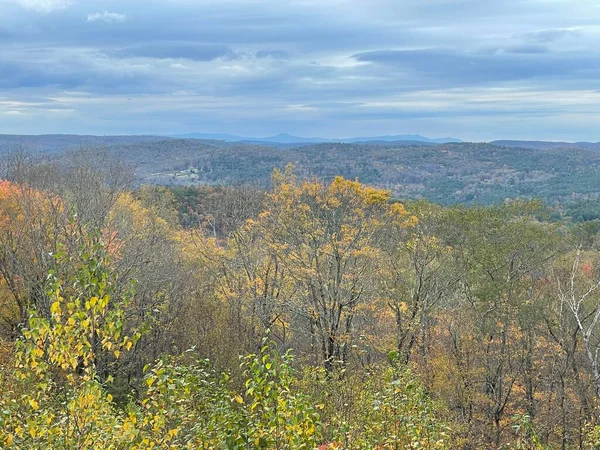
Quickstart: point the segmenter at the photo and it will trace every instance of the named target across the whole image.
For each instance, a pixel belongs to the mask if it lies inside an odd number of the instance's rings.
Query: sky
[[[600,0],[160,0],[0,0],[0,134],[74,133],[79,134],[139,134],[222,133],[261,137],[284,132],[306,137],[340,138],[392,134],[421,134],[431,137],[457,137],[464,140],[525,139],[580,141],[600,141]]]

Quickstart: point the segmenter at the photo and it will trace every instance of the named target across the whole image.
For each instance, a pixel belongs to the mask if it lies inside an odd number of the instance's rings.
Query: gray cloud
[[[541,54],[550,52],[547,47],[540,45],[515,45],[517,46],[512,46],[505,49],[506,53],[525,54]]]
[[[566,37],[575,37],[581,35],[580,31],[573,29],[558,28],[556,29],[551,29],[532,32],[521,35],[523,39],[535,42],[542,43],[548,43],[557,41]]]
[[[52,55],[48,61],[41,59],[34,59],[24,58],[12,61],[4,57],[0,58],[0,96],[3,89],[8,90],[27,88],[45,88],[50,94],[53,89],[66,90],[87,90],[91,92],[102,92],[106,93],[123,92],[146,92],[150,91],[154,77],[146,66],[124,64],[118,65],[108,64],[104,61],[94,59],[88,55],[81,56],[74,58],[58,53]]]
[[[187,59],[199,61],[210,61],[223,57],[232,58],[236,57],[235,52],[227,46],[216,44],[188,43],[177,43],[166,42],[162,43],[143,45],[120,49],[111,53],[112,56],[119,58],[126,58],[137,57],[163,59]]]
[[[290,59],[292,55],[289,53],[285,51],[281,50],[260,50],[255,53],[256,58],[262,59],[263,58],[270,58],[283,60],[288,59]]]
[[[383,65],[388,67],[434,79],[438,86],[464,86],[495,82],[507,82],[537,78],[552,77],[556,78],[577,77],[591,81],[600,71],[600,60],[591,58],[587,55],[571,54],[552,54],[529,47],[520,47],[493,54],[460,51],[451,49],[379,50],[352,55],[357,61]]]
[[[368,2],[351,0],[273,2],[269,0],[171,1],[149,0],[142,9],[135,0],[4,0],[0,17],[0,105],[21,105],[17,113],[4,116],[0,107],[0,132],[169,132],[208,131],[250,135],[273,134],[284,131],[303,135],[329,135],[418,133],[433,135],[456,135],[462,138],[505,138],[521,128],[544,138],[572,136],[574,140],[594,138],[597,126],[590,126],[587,136],[583,124],[600,121],[597,92],[600,88],[600,51],[597,46],[600,11],[594,0],[506,0],[502,2],[482,2],[478,0],[373,0]],[[53,113],[40,120],[45,108]]]

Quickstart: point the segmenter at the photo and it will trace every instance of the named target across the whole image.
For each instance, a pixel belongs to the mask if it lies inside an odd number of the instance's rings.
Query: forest
[[[0,448],[13,449],[467,449],[600,449],[600,229],[592,222],[567,221],[541,200],[509,199],[482,204],[446,204],[414,198],[345,174],[306,174],[292,164],[271,172],[269,185],[169,186],[136,183],[132,168],[112,154],[77,150],[57,159],[40,159],[25,153],[5,154],[0,169]]]
[[[273,168],[283,169],[292,163],[299,178],[317,178],[328,183],[336,176],[359,180],[370,185],[391,191],[394,197],[413,200],[425,199],[447,206],[458,204],[499,204],[507,198],[542,199],[558,218],[571,217],[575,222],[600,219],[600,191],[597,181],[600,176],[600,144],[547,142],[499,141],[488,143],[437,143],[409,141],[372,141],[349,143],[293,143],[235,142],[200,139],[178,139],[155,136],[0,136],[0,155],[18,152],[20,148],[37,151],[39,157],[51,161],[63,160],[69,152],[80,147],[93,148],[135,167],[134,187],[149,184],[177,187],[198,186],[249,185],[265,190],[270,187]]]

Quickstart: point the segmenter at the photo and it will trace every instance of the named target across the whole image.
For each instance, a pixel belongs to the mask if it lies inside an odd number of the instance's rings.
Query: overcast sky
[[[303,136],[344,137],[387,134],[418,133],[432,137],[452,136],[467,140],[528,139],[600,141],[600,0],[215,0],[108,0],[0,0],[0,133],[158,134],[196,132],[225,133],[259,137],[285,132]]]

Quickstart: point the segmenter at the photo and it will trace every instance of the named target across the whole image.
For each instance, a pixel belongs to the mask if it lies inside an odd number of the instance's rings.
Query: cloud
[[[125,22],[127,18],[126,14],[122,13],[117,13],[105,11],[103,12],[92,13],[87,15],[87,22],[95,22],[100,21],[105,22],[110,24],[115,23],[120,23]]]
[[[162,43],[136,46],[120,49],[112,53],[111,56],[122,58],[140,57],[162,59],[186,59],[198,61],[212,61],[221,57],[233,58],[236,56],[235,52],[228,46],[217,44],[190,43],[186,42],[178,43],[164,42]]]
[[[557,118],[585,113],[591,122],[600,120],[597,94],[589,105],[581,100],[600,89],[599,8],[594,8],[596,0],[504,0],[496,3],[477,0],[371,0],[367,2],[351,0],[273,2],[268,0],[152,1],[149,8],[139,8],[140,0],[0,0],[0,100],[21,101],[62,97],[77,91],[82,95],[65,102],[64,108],[77,111],[68,122],[49,113],[46,121],[30,119],[34,107],[4,109],[28,111],[23,116],[1,124],[2,132],[33,132],[45,126],[49,131],[78,132],[162,132],[213,131],[257,136],[285,132],[309,135],[344,136],[355,134],[423,134],[454,135],[467,139],[485,134],[502,139],[519,127],[541,135],[558,127],[575,139],[591,139],[597,127],[591,127],[585,136],[581,120],[561,120]],[[104,26],[126,21],[127,26]]]
[[[74,2],[71,0],[17,0],[17,4],[18,3],[23,7],[27,9],[39,12],[48,13],[60,9],[64,9]]]
[[[548,43],[556,41],[562,39],[566,37],[573,37],[578,36],[582,33],[579,30],[571,28],[558,28],[552,29],[543,30],[522,34],[521,37],[526,40],[541,43]]]
[[[521,54],[541,54],[546,53],[550,50],[547,47],[539,45],[518,45],[516,46],[512,46],[505,49],[504,51],[508,53]]]
[[[155,78],[148,67],[143,65],[137,65],[123,62],[113,63],[100,59],[94,59],[91,55],[75,58],[56,52],[51,52],[35,60],[10,60],[10,54],[0,56],[0,91],[23,90],[84,90],[90,92],[100,92],[106,94],[125,91],[146,92],[152,91],[152,82]]]
[[[255,53],[255,57],[261,59],[268,58],[284,60],[289,59],[291,58],[291,54],[285,51],[281,50],[260,50]]]
[[[500,52],[490,53],[471,52],[445,48],[434,48],[411,50],[381,50],[359,53],[351,56],[358,61],[370,63],[377,66],[382,66],[402,72],[405,78],[420,79],[423,86],[437,85],[439,88],[457,86],[475,86],[485,83],[511,82],[522,80],[551,78],[558,79],[589,80],[594,83],[593,78],[600,73],[600,61],[587,55],[574,52],[552,54],[537,48],[527,47],[517,47]]]

